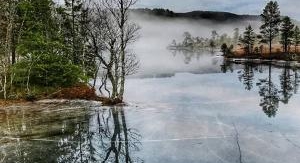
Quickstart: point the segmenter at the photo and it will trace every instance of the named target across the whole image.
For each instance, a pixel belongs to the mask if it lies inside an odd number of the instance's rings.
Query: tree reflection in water
[[[253,87],[253,82],[254,76],[253,65],[250,63],[244,65],[244,69],[243,70],[238,72],[239,74],[239,80],[245,85],[245,89],[250,91]]]
[[[77,141],[78,143],[77,147],[73,152],[71,151],[68,153],[76,155],[64,155],[60,157],[59,162],[74,162],[78,161],[78,157],[75,153],[79,153],[80,158],[80,162],[97,162],[108,163],[112,162],[117,163],[122,162],[126,163],[137,162],[142,162],[142,160],[136,157],[132,157],[132,153],[140,150],[141,142],[140,143],[141,135],[135,129],[129,128],[127,126],[125,113],[123,108],[117,107],[113,107],[106,110],[99,110],[96,114],[92,116],[90,120],[90,124],[98,124],[96,125],[84,125],[88,127],[92,126],[92,128],[80,128],[80,124],[74,133],[78,135]]]
[[[288,64],[287,63],[284,67],[280,76],[280,82],[281,90],[280,92],[282,95],[281,101],[285,104],[287,104],[292,96],[293,96],[294,92],[294,87],[292,79],[291,69],[290,69]]]
[[[229,62],[225,59],[223,59],[223,63],[220,65],[221,69],[221,72],[226,73],[229,71],[232,73],[234,71],[233,66],[234,65],[230,62]]]
[[[264,62],[263,64],[255,63],[255,61],[247,60],[237,63],[233,61],[223,58],[223,62],[221,59],[220,69],[222,73],[232,73],[235,71],[233,70],[242,69],[237,72],[239,81],[243,83],[245,90],[252,91],[258,89],[258,93],[260,97],[259,105],[268,117],[275,117],[279,107],[280,103],[284,104],[288,104],[293,95],[297,93],[299,88],[300,80],[300,76],[298,73],[299,69],[291,67],[289,62],[287,62],[282,65],[273,66],[271,62]],[[184,57],[184,62],[189,65],[193,59],[202,60],[204,55],[210,54],[206,51],[180,50],[171,50],[175,58],[179,54]],[[272,76],[272,72],[274,68],[279,69],[283,72],[278,76]],[[264,73],[268,74],[264,77],[254,77],[258,74],[262,74]],[[212,64],[213,66],[217,66],[218,62],[217,60],[212,59],[213,63]],[[256,86],[256,89],[253,87]]]
[[[110,144],[105,144],[101,139],[102,145],[103,148],[104,146],[105,156],[102,162],[126,162],[126,163],[131,162],[136,162],[140,160],[133,160],[131,156],[130,155],[130,150],[139,150],[139,147],[141,144],[139,140],[142,137],[133,129],[128,129],[127,127],[125,114],[123,109],[115,108],[111,109],[114,125],[114,127],[112,132],[104,132],[107,133],[101,136],[102,139],[110,139]],[[103,123],[102,125],[101,122],[99,115],[98,116],[98,122],[99,126],[110,126],[107,124],[105,124],[109,121],[102,121]],[[99,133],[101,133],[100,131],[99,129]]]
[[[268,77],[264,79],[259,79],[259,82],[256,84],[259,88],[259,94],[261,97],[260,105],[265,113],[268,117],[273,117],[275,116],[279,106],[279,97],[278,90],[276,86],[272,81],[272,67],[270,63],[269,66]]]
[[[261,99],[259,104],[264,112],[268,117],[275,117],[279,107],[280,102],[284,104],[288,104],[293,95],[297,93],[299,88],[300,78],[298,74],[298,68],[292,68],[288,62],[283,66],[276,66],[277,69],[283,69],[279,77],[279,82],[277,85],[273,76],[272,78],[272,70],[275,66],[270,63],[266,64],[256,64],[250,61],[246,61],[242,63],[242,70],[238,71],[238,79],[242,82],[245,87],[245,89],[249,91],[253,89],[253,83],[255,82],[258,89],[259,95]],[[233,71],[233,67],[234,63],[225,59],[221,67],[222,72],[226,73],[229,69]],[[256,82],[255,73],[262,73],[265,71],[268,75],[263,78],[258,78]]]
[[[63,163],[68,162],[88,162],[117,163],[122,162],[127,163],[144,161],[134,155],[140,150],[141,144],[140,140],[141,136],[136,129],[127,127],[126,116],[123,107],[114,107],[106,109],[96,109],[91,112],[87,110],[80,112],[76,111],[63,114],[50,113],[51,117],[47,117],[47,114],[41,113],[32,116],[22,120],[20,113],[7,113],[6,116],[11,118],[2,119],[0,125],[1,129],[6,128],[8,124],[12,126],[8,130],[0,134],[4,137],[18,137],[21,139],[10,139],[6,142],[2,142],[5,153],[0,152],[0,156],[5,158],[4,162],[59,162]],[[26,126],[26,129],[22,131],[22,126]],[[12,117],[10,114],[18,115]],[[16,123],[11,125],[11,122]]]
[[[209,51],[206,49],[202,49],[198,50],[200,49],[195,50],[191,49],[170,49],[170,51],[173,55],[175,58],[178,54],[179,55],[184,57],[184,62],[185,64],[189,64],[194,60],[192,59],[196,59],[197,61],[201,60],[201,56],[210,54],[210,56],[216,55],[215,54],[215,52]],[[214,62],[213,65],[214,65],[218,62]]]

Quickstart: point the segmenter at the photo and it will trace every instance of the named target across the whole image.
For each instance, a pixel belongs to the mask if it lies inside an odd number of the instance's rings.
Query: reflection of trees
[[[128,163],[131,162],[135,162],[142,161],[137,158],[133,159],[131,156],[131,150],[135,151],[140,149],[139,148],[140,144],[139,138],[140,140],[140,135],[133,129],[128,129],[127,127],[125,114],[123,109],[119,110],[118,108],[114,108],[111,110],[114,124],[114,126],[108,137],[104,135],[103,134],[102,138],[109,138],[111,142],[105,145],[103,143],[102,147],[106,147],[102,150],[100,151],[105,151],[105,155],[104,159],[101,159],[103,163],[106,162],[124,162]],[[101,121],[97,121],[100,122],[98,126],[101,126]],[[105,120],[104,122],[103,120],[104,124],[105,126]]]
[[[8,141],[9,143],[4,145],[5,147],[7,161],[6,159],[4,162],[54,162],[59,162],[59,158],[63,155],[67,156],[72,154],[74,162],[80,162],[80,151],[73,154],[70,153],[74,151],[79,151],[75,140],[79,140],[78,128],[80,127],[80,122],[84,121],[86,114],[80,109],[72,110],[73,114],[65,114],[61,112],[54,111],[50,114],[41,109],[44,107],[49,108],[56,107],[51,105],[45,106],[36,104],[32,109],[27,107],[23,108],[8,110],[4,113],[0,113],[6,118],[4,120],[0,118],[0,126],[1,130],[6,129],[4,136],[10,137],[3,141]],[[81,148],[84,144],[79,143]],[[59,136],[61,139],[57,140]],[[20,138],[16,139],[13,138]]]
[[[281,75],[280,76],[280,81],[281,89],[280,93],[282,94],[281,101],[285,104],[287,104],[289,100],[293,95],[294,91],[292,79],[292,74],[290,73],[291,71],[289,67],[288,66],[290,65],[285,65],[285,67],[284,67]]]
[[[253,83],[254,75],[253,67],[251,63],[246,63],[244,64],[244,68],[241,72],[240,70],[239,79],[245,86],[245,89],[250,91],[253,87]]]
[[[268,117],[273,117],[275,116],[279,106],[279,100],[278,89],[277,89],[275,84],[272,81],[272,75],[271,77],[272,71],[272,67],[270,63],[269,68],[269,74],[268,78],[264,79],[260,79],[258,83],[257,82],[257,86],[259,86],[259,94],[262,98],[261,99],[260,105]]]
[[[89,121],[89,128],[81,128],[77,128],[78,130],[74,132],[74,136],[77,134],[81,136],[77,137],[71,137],[76,139],[72,141],[78,142],[77,147],[68,152],[68,153],[72,155],[62,155],[58,162],[77,162],[80,160],[79,162],[103,162],[101,163],[110,162],[116,162],[114,163],[125,162],[127,163],[132,162],[143,162],[138,158],[132,156],[133,153],[139,150],[139,146],[141,145],[140,141],[139,141],[141,137],[136,130],[127,127],[126,117],[123,108],[114,107],[107,110],[101,110],[97,112],[97,114],[93,115]]]
[[[259,80],[256,84],[259,90],[259,94],[261,98],[260,105],[268,117],[274,117],[279,107],[279,102],[287,104],[292,96],[297,93],[299,87],[300,81],[300,77],[297,69],[292,70],[288,63],[282,68],[282,72],[279,77],[280,81],[280,87],[279,89],[272,80],[272,67],[271,62],[268,66],[268,77],[263,79],[259,79]],[[255,72],[259,73],[263,73],[264,69],[264,66],[259,64],[255,64],[251,62],[246,62],[242,63],[244,67],[241,71],[238,71],[238,77],[245,87],[246,90],[252,90],[253,86],[254,74]],[[225,73],[229,70],[232,72],[234,63],[224,59],[223,63],[221,66],[221,71]]]
[[[280,89],[276,88],[276,86],[272,81],[272,67],[270,63],[269,68],[269,75],[268,79],[260,79],[260,82],[256,83],[259,87],[259,92],[262,97],[260,106],[262,106],[265,113],[270,117],[275,116],[279,106],[279,101],[280,101],[284,104],[288,104],[289,101],[294,94],[296,94],[299,87],[299,79],[298,70],[296,69],[293,70],[294,74],[292,74],[292,71],[290,66],[287,62],[283,68],[282,67],[282,72],[279,76],[280,82]]]
[[[211,52],[206,50],[200,49],[200,50],[184,49],[170,49],[170,50],[174,57],[178,54],[182,55],[184,58],[184,63],[186,64],[190,64],[190,62],[194,59],[199,60],[201,56],[202,55],[209,54],[209,53],[213,55],[215,54]]]
[[[95,149],[91,140],[92,140],[92,136],[93,132],[92,132],[88,120],[91,118],[87,115],[79,121],[68,121],[65,125],[65,130],[69,130],[68,134],[67,134],[61,138],[60,139],[57,144],[57,147],[53,147],[59,149],[58,152],[59,154],[57,159],[56,162],[89,162],[89,161],[94,159],[95,155]]]
[[[184,56],[184,62],[185,64],[189,64],[192,60],[192,59],[195,55],[196,54],[192,52],[194,51],[182,49],[178,50],[177,49],[173,49],[172,51],[171,49],[171,53],[172,53],[174,57],[178,55],[176,54],[180,54]]]
[[[195,54],[191,53],[184,52],[183,54],[185,59],[184,60],[185,65],[186,64],[190,64],[190,62],[191,62],[194,55]]]
[[[229,70],[232,74],[233,70],[233,66],[232,62],[228,62],[224,57],[223,62],[220,66],[221,67],[221,71],[224,73],[227,73]]]
[[[288,62],[283,67],[277,66],[277,68],[282,69],[282,73],[279,76],[279,81],[280,87],[278,88],[276,84],[272,80],[272,67],[274,67],[270,62],[267,67],[268,71],[268,77],[260,79],[259,78],[256,84],[259,90],[259,95],[261,98],[260,105],[268,117],[272,117],[276,116],[276,113],[279,107],[279,101],[286,105],[295,93],[296,94],[298,91],[300,83],[300,76],[297,68],[292,69]],[[266,65],[264,64],[258,64],[251,62],[242,62],[243,68],[241,71],[238,71],[238,78],[244,85],[246,90],[252,90],[253,86],[254,76],[255,73],[264,73]],[[230,61],[226,61],[224,58],[224,62],[221,66],[221,71],[225,73],[229,70],[233,71],[232,67],[233,67],[234,63]]]
[[[293,82],[294,94],[297,94],[298,92],[300,81],[300,77],[298,73],[298,71],[295,67],[295,69],[293,69],[294,74],[293,78]]]
[[[126,120],[126,116],[123,108],[115,107],[108,109],[100,109],[91,114],[90,111],[72,112],[72,111],[65,113],[66,115],[51,113],[51,117],[46,117],[49,116],[39,113],[33,117],[28,117],[28,120],[23,125],[18,112],[17,117],[13,117],[10,121],[15,122],[15,127],[25,125],[27,129],[26,131],[19,131],[19,129],[14,128],[18,132],[16,136],[21,137],[21,141],[15,142],[14,141],[6,147],[5,151],[8,151],[5,162],[116,162],[141,162],[143,161],[133,155],[139,150],[141,137],[136,130],[128,127]],[[4,123],[0,124],[0,128],[4,128],[8,125]],[[33,134],[28,134],[28,129],[35,130]],[[34,117],[40,117],[37,119]]]

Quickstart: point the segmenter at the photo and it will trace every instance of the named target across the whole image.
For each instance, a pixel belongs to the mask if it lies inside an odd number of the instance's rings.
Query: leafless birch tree
[[[110,82],[112,88],[110,98],[114,100],[123,101],[125,81],[126,76],[132,74],[136,72],[139,65],[137,58],[129,49],[129,44],[133,43],[138,37],[138,33],[139,27],[135,24],[129,21],[129,9],[137,2],[134,0],[102,0],[99,2],[93,2],[91,9],[90,18],[90,22],[87,27],[88,29],[89,44],[91,48],[93,53],[99,60],[105,72],[103,75],[104,79],[107,75],[107,77]],[[104,83],[106,86],[106,79]]]

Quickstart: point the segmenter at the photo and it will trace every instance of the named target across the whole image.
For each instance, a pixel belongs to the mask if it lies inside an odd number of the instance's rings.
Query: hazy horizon
[[[196,0],[184,0],[186,1],[178,0],[138,0],[134,7],[135,8],[151,8],[149,9],[158,8],[162,8],[171,10],[175,12],[179,12],[202,11],[211,11],[224,12],[228,12],[241,15],[260,15],[263,9],[269,0],[251,0],[253,1],[246,0],[200,0],[202,1]],[[300,0],[277,0],[281,13],[281,15],[285,16],[289,16],[293,19],[300,20],[300,10],[298,10],[298,6],[300,6]],[[52,0],[57,3],[63,4],[64,0]]]
[[[202,1],[196,0],[184,0],[186,1],[178,0],[166,0],[162,1],[158,0],[139,0],[135,6],[137,8],[164,8],[172,10],[176,12],[185,12],[198,10],[205,11],[216,11],[229,12],[239,14],[253,15],[257,15],[261,14],[263,9],[269,0],[254,0],[250,1],[246,0],[200,0]],[[290,16],[294,19],[299,20],[300,12],[296,6],[300,6],[300,1],[296,0],[278,0],[280,10],[282,15]]]

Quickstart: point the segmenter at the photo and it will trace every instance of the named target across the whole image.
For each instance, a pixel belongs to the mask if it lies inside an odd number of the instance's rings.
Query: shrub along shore
[[[53,90],[47,93],[45,92],[40,92],[42,93],[35,95],[37,96],[26,96],[26,98],[12,99],[0,99],[0,107],[7,106],[9,106],[17,104],[22,104],[30,102],[34,102],[42,100],[59,100],[57,99],[64,100],[83,100],[94,101],[98,101],[102,103],[102,105],[108,106],[120,104],[124,105],[125,104],[121,101],[112,100],[112,99],[105,97],[101,97],[96,94],[96,90],[88,85],[84,84],[86,83],[82,83],[70,87],[51,89]]]

